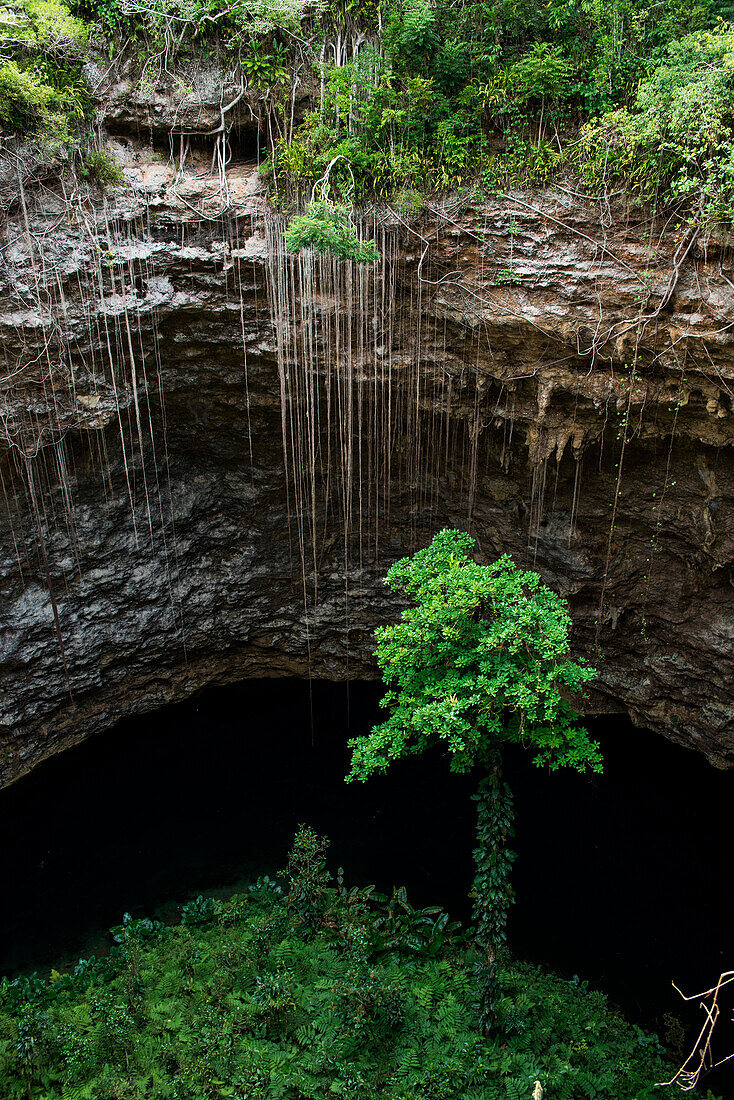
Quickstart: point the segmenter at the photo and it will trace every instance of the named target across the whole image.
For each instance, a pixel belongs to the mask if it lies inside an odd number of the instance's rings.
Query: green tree
[[[376,657],[389,690],[382,701],[390,715],[367,735],[351,741],[352,765],[348,780],[362,780],[387,769],[393,760],[421,753],[439,744],[448,751],[452,771],[465,773],[475,768],[481,777],[477,793],[477,841],[473,898],[481,1026],[488,1028],[495,1020],[497,957],[505,942],[507,913],[512,896],[509,878],[513,855],[506,847],[513,821],[511,792],[501,777],[502,742],[517,742],[532,748],[535,765],[601,771],[601,754],[563,694],[580,692],[596,672],[569,657],[570,616],[565,602],[543,584],[536,573],[520,571],[506,554],[486,567],[469,556],[475,541],[466,533],[445,529],[435,536],[430,546],[392,565],[386,582],[410,601],[398,624],[378,628]]]

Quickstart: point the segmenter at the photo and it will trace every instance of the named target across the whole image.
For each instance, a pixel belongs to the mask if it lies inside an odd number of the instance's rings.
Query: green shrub
[[[427,68],[437,52],[440,44],[439,30],[437,25],[436,8],[425,0],[406,0],[401,4],[389,7],[383,35],[383,42],[387,58],[399,69],[404,69],[410,72],[421,73]]]
[[[316,252],[328,254],[340,260],[351,260],[357,263],[372,263],[379,259],[379,252],[372,240],[360,240],[350,220],[348,207],[337,205],[327,199],[310,203],[304,214],[293,218],[285,232],[286,245],[289,251],[296,252],[305,249],[312,249]]]
[[[37,72],[19,67],[17,63],[11,60],[0,66],[0,123],[9,130],[32,129],[38,126],[47,115],[56,101],[56,90],[50,85],[39,80]]]
[[[197,898],[183,906],[181,916],[181,923],[186,926],[193,927],[203,927],[213,922],[215,915],[215,905],[213,899],[199,895]]]
[[[82,118],[91,101],[80,67],[87,45],[87,27],[59,0],[22,0],[16,7],[0,9],[0,127],[4,133],[37,135],[47,143],[59,145],[68,140],[77,122]]]
[[[547,101],[558,101],[570,95],[573,67],[570,61],[564,54],[560,45],[551,45],[545,42],[535,42],[527,54],[509,68],[509,96],[520,105],[534,100],[543,103]]]
[[[385,581],[407,601],[398,622],[375,629],[376,656],[387,691],[382,701],[387,716],[367,734],[351,740],[352,760],[348,780],[363,780],[387,770],[394,761],[441,747],[453,771],[478,773],[475,876],[471,892],[477,953],[477,997],[483,1029],[497,1025],[497,960],[505,950],[508,909],[513,897],[510,875],[514,854],[506,845],[514,830],[511,791],[502,779],[502,744],[517,741],[529,749],[537,766],[601,771],[600,746],[591,740],[563,693],[579,694],[596,673],[583,662],[572,661],[569,640],[571,622],[566,603],[534,574],[520,570],[506,554],[490,565],[478,564],[471,556],[476,541],[464,531],[445,529],[436,534],[429,545],[393,564]],[[508,268],[498,276],[498,282],[519,283],[516,272]]]
[[[285,871],[288,884],[287,902],[291,910],[300,921],[312,928],[317,926],[323,916],[330,879],[327,869],[325,856],[328,845],[325,839],[317,834],[309,827],[302,825],[297,831]]]
[[[79,173],[80,177],[102,188],[117,183],[124,182],[124,175],[120,166],[107,154],[101,151],[94,151],[87,154],[84,158]]]
[[[78,59],[83,55],[88,39],[88,29],[85,23],[73,15],[68,6],[59,0],[23,0],[17,6],[0,8],[0,48],[30,51],[42,50],[46,53],[67,60]]]
[[[730,219],[734,213],[734,140],[730,123],[734,114],[734,29],[725,25],[716,33],[698,32],[669,45],[663,57],[639,86],[634,105],[611,113],[585,128],[577,159],[590,185],[599,187],[609,175],[625,179],[647,199],[658,193],[662,198],[685,199],[695,210],[698,221]]]

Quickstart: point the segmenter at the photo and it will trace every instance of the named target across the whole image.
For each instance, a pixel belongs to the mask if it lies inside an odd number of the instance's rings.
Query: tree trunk
[[[510,873],[515,854],[505,844],[513,834],[513,803],[511,791],[502,778],[501,756],[498,752],[491,760],[488,774],[481,780],[476,794],[473,798],[477,805],[477,846],[473,854],[476,870],[472,891],[474,928],[477,953],[476,971],[480,1025],[485,1033],[494,1028],[497,1021],[497,964],[506,943],[506,927],[509,908],[513,895],[510,883]]]

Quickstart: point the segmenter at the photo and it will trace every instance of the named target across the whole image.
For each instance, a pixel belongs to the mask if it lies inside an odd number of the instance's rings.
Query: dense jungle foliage
[[[266,879],[227,901],[200,898],[184,907],[180,924],[167,927],[153,920],[128,918],[111,932],[115,942],[109,957],[81,960],[71,973],[23,977],[0,983],[0,1087],[3,1097],[33,1100],[195,1100],[220,1097],[298,1100],[331,1096],[362,1100],[530,1100],[539,1081],[546,1100],[647,1100],[662,1094],[652,1086],[669,1072],[659,1040],[617,1017],[600,994],[522,964],[507,963],[499,974],[501,1038],[482,1038],[475,1025],[473,956],[457,926],[437,909],[413,910],[401,890],[388,899],[368,889],[346,889],[340,876],[333,884],[325,868],[326,843],[309,829],[299,830],[282,883]]]
[[[24,0],[20,4],[0,7],[0,124],[5,133],[41,132],[49,143],[71,138],[74,121],[82,118],[91,105],[91,100],[80,68],[88,47],[88,28],[83,21],[75,17],[61,0]]]
[[[81,66],[88,56],[105,65],[135,58],[141,84],[154,86],[163,79],[185,94],[192,66],[216,63],[243,89],[254,89],[266,105],[263,142],[270,150],[269,174],[277,197],[292,197],[295,192],[334,203],[387,196],[406,212],[419,207],[434,191],[468,187],[494,192],[512,184],[539,185],[565,177],[593,193],[627,188],[649,203],[676,202],[699,222],[730,218],[734,209],[733,65],[734,35],[731,0],[480,0],[151,0],[14,0],[0,8],[0,124],[6,134],[35,134],[57,150],[69,136],[91,134],[94,102]],[[103,182],[110,168],[97,157],[85,166],[89,176]],[[329,217],[329,231],[338,232],[338,217]]]

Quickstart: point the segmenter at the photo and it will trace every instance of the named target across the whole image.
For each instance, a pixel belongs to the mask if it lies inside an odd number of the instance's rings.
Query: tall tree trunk
[[[498,753],[491,758],[488,774],[480,781],[477,792],[473,798],[477,805],[477,846],[473,853],[476,869],[472,892],[474,929],[477,954],[476,971],[480,1025],[486,1033],[495,1026],[497,1014],[497,964],[506,943],[506,924],[513,893],[510,883],[510,874],[515,855],[506,845],[508,839],[514,835],[513,823],[514,817],[512,794],[508,785],[502,780],[502,756]]]

